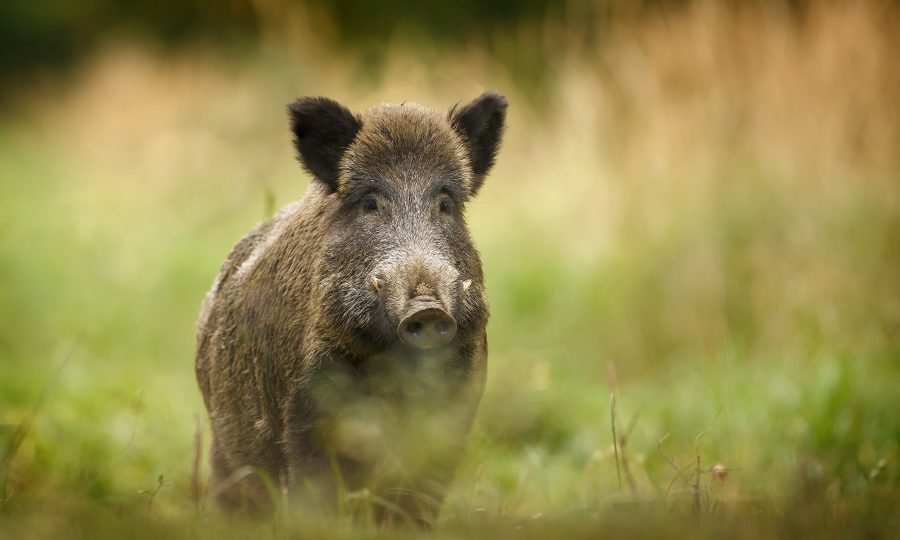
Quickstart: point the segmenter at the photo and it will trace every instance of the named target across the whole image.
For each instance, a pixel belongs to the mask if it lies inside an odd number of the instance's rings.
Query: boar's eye
[[[440,212],[444,214],[448,214],[452,211],[453,207],[453,201],[448,196],[444,196],[439,199],[438,208]]]
[[[373,213],[377,211],[379,207],[377,199],[373,196],[368,196],[363,198],[361,202],[361,206],[363,213]]]

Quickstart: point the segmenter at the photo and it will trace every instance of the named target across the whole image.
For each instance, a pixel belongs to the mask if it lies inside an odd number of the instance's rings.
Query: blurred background
[[[205,483],[206,417],[193,372],[194,328],[201,301],[227,252],[249,228],[304,192],[311,178],[294,161],[284,106],[298,95],[325,95],[357,111],[384,101],[413,101],[442,110],[494,88],[510,99],[507,132],[495,169],[467,216],[483,258],[491,307],[489,381],[466,458],[438,525],[439,534],[471,536],[567,529],[683,532],[694,525],[756,537],[773,535],[890,534],[900,514],[900,4],[895,1],[529,0],[520,1],[206,0],[77,1],[9,0],[0,3],[0,537],[217,536],[237,531],[281,534],[268,524],[223,524],[206,499],[192,496],[196,432],[202,435]],[[328,522],[322,530],[353,536],[357,528]]]

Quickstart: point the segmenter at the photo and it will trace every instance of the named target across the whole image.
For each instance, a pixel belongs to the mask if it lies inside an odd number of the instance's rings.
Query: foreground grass
[[[735,360],[727,375],[671,371],[657,379],[621,386],[620,393],[621,435],[628,430],[627,445],[618,449],[627,460],[634,489],[626,477],[619,484],[611,444],[607,396],[601,385],[561,380],[545,388],[517,389],[515,395],[503,394],[505,366],[493,380],[466,459],[436,530],[438,536],[540,536],[550,533],[577,536],[613,531],[665,536],[735,534],[744,537],[805,534],[830,538],[855,533],[887,536],[897,526],[896,413],[900,402],[893,387],[896,359],[866,359],[831,359],[817,359],[807,372],[791,365],[774,368],[743,367]],[[246,535],[336,537],[371,536],[377,529],[346,516],[327,519],[307,508],[283,508],[276,517],[260,522],[224,519],[205,497],[196,502],[191,495],[192,420],[179,412],[192,408],[193,395],[174,391],[144,394],[131,403],[102,398],[115,388],[132,386],[121,381],[112,386],[98,385],[90,398],[62,387],[43,406],[13,471],[13,494],[3,509],[3,533],[9,537],[110,536],[236,537]],[[718,385],[728,386],[728,398],[716,391]],[[717,465],[728,471],[720,477],[712,471]],[[388,536],[408,536],[411,532],[395,531]],[[694,475],[697,458],[701,473]]]
[[[496,171],[468,215],[484,261],[492,309],[489,383],[464,462],[435,531],[437,537],[632,535],[636,536],[887,536],[899,526],[900,376],[900,202],[897,110],[900,82],[894,63],[893,9],[865,2],[816,8],[793,27],[767,11],[726,11],[705,3],[616,30],[600,51],[554,50],[553,81],[541,110],[531,107],[496,62],[479,56],[444,52],[439,73],[401,48],[389,53],[384,80],[358,89],[356,59],[318,50],[327,58],[258,51],[234,68],[202,55],[163,59],[138,49],[112,48],[85,69],[59,100],[36,92],[0,132],[0,537],[355,537],[412,535],[287,506],[263,523],[224,517],[192,493],[194,434],[205,413],[193,377],[193,328],[200,301],[224,255],[241,235],[277,205],[299,196],[306,181],[292,159],[281,106],[299,93],[331,94],[358,108],[382,99],[413,98],[435,107],[472,97],[485,85],[505,89],[512,103],[509,132]],[[616,393],[616,445],[612,436],[610,393]],[[464,73],[479,86],[448,80],[446,73]]]

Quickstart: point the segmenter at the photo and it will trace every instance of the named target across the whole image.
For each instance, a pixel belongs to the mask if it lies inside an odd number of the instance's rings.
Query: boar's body
[[[270,497],[256,469],[295,494],[305,485],[327,498],[336,496],[338,476],[346,489],[370,488],[422,523],[432,518],[452,476],[483,390],[487,353],[485,327],[488,315],[480,260],[462,218],[463,205],[479,190],[499,144],[506,104],[502,97],[488,93],[446,117],[414,105],[383,105],[356,117],[334,102],[320,98],[300,99],[289,107],[299,159],[316,178],[305,196],[250,232],[230,253],[203,304],[198,327],[196,373],[212,426],[212,489],[225,507],[268,508]]]

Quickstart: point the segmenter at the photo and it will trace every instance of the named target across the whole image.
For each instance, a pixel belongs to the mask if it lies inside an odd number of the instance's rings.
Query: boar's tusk
[[[470,279],[462,282],[462,291],[465,292],[469,289],[472,284],[472,280]]]
[[[384,281],[374,275],[370,275],[370,281],[371,285],[376,292],[379,292],[384,283]]]

